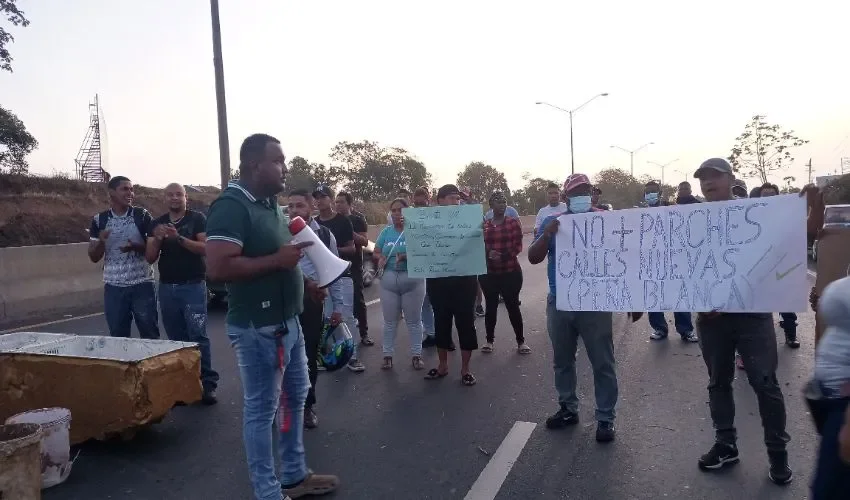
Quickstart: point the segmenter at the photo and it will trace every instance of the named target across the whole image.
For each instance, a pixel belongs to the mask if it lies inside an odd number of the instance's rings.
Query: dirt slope
[[[92,216],[108,207],[105,184],[95,184],[59,177],[16,176],[0,174],[0,247],[71,243],[88,241],[88,230]],[[163,190],[136,186],[136,204],[145,207],[155,216],[166,212]],[[218,193],[189,193],[190,208],[205,209]]]

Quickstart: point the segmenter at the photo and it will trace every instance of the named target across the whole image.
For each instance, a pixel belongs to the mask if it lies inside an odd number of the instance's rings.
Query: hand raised
[[[312,241],[306,241],[295,244],[289,244],[281,246],[275,255],[276,257],[278,266],[282,269],[293,269],[298,263],[302,254],[302,249],[312,245]]]

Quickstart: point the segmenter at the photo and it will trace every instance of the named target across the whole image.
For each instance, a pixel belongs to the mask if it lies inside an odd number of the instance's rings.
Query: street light
[[[661,183],[662,187],[664,185],[665,175],[665,168],[679,160],[678,157],[677,159],[671,160],[671,161],[664,164],[661,164],[657,162],[652,161],[648,161],[648,163],[650,163],[660,167],[661,169]]]
[[[601,93],[594,96],[576,108],[569,110],[562,108],[546,102],[539,101],[534,104],[539,105],[544,105],[568,114],[569,115],[570,129],[570,143],[571,165],[571,174],[575,174],[574,159],[574,151],[573,128],[573,114],[581,109],[594,100],[600,97],[605,97],[609,94],[607,93]]]
[[[230,159],[226,109],[224,78],[221,44],[221,36],[219,14],[219,0],[210,0],[212,29],[215,81],[220,159],[221,189],[225,189],[230,179]]]
[[[629,150],[620,146],[613,145],[609,147],[622,150],[630,155],[630,175],[634,177],[634,154],[640,151],[650,145],[654,145],[654,142],[649,142],[633,150]]]

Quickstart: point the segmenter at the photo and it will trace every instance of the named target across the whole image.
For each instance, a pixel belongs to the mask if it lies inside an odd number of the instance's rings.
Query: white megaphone
[[[351,263],[339,258],[330,251],[301,217],[294,217],[289,224],[289,229],[292,236],[291,244],[296,244],[304,242],[312,242],[313,244],[304,248],[303,250],[311,260],[319,275],[318,284],[319,288],[324,288],[330,285],[340,278],[350,268]]]

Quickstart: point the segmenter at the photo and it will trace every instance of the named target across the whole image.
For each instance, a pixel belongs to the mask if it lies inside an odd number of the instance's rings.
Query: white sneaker
[[[357,373],[365,371],[365,365],[357,359],[351,359],[347,365],[348,369],[352,371]]]

